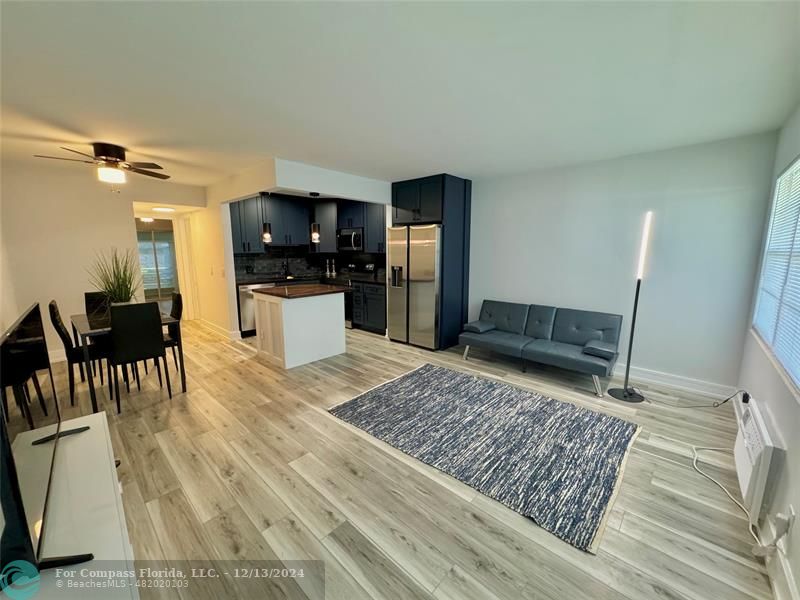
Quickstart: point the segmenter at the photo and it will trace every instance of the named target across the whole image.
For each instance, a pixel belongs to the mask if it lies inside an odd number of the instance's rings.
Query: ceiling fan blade
[[[91,155],[75,150],[65,147],[60,147],[61,149],[75,153],[84,156],[93,160],[93,162],[96,158],[92,155]]]
[[[164,168],[155,163],[149,162],[128,162],[129,165],[136,168],[151,169],[161,169]]]
[[[152,177],[164,180],[171,177],[168,175],[145,170],[134,167],[130,167],[125,170],[133,171],[132,172]]]
[[[86,160],[74,159],[59,157],[40,155],[32,155],[35,157],[51,159],[69,161],[84,163],[91,164],[95,164],[95,160]]]

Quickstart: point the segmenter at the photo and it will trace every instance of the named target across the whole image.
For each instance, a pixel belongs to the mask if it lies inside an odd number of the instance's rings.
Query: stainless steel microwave
[[[351,228],[347,229],[339,229],[337,237],[337,251],[348,251],[352,252],[357,251],[363,251],[363,228]]]

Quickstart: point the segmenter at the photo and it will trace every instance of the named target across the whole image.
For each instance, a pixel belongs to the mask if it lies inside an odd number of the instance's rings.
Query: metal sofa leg
[[[522,361],[521,367],[522,373],[526,373],[527,371],[527,364],[524,358]]]
[[[595,393],[597,397],[603,397],[604,395],[599,378],[597,375],[592,375],[592,377],[595,389]]]
[[[463,356],[463,360],[465,360],[465,362],[468,358],[468,355],[470,347],[471,346],[467,345],[464,351]]]

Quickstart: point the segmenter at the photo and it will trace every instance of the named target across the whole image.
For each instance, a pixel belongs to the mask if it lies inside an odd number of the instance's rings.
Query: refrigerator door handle
[[[398,288],[403,288],[403,266],[391,266],[391,287]]]

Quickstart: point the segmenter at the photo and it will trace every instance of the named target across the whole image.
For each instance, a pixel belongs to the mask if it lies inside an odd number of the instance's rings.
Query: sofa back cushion
[[[515,303],[490,300],[484,300],[481,309],[479,320],[492,323],[497,330],[518,334],[522,334],[525,328],[526,320],[528,312],[528,305]]]
[[[530,305],[528,312],[527,322],[524,334],[529,337],[540,339],[551,340],[556,312],[556,307],[540,305]]]
[[[582,346],[590,340],[597,340],[617,345],[619,341],[622,322],[622,316],[614,314],[563,308],[557,308],[553,329],[552,340]]]

